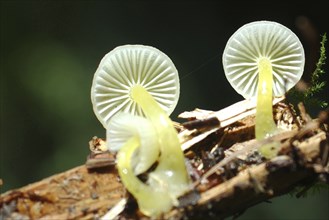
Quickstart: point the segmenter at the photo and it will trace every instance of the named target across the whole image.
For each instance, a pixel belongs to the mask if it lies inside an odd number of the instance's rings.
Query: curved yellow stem
[[[159,164],[151,176],[155,177],[154,181],[158,181],[158,184],[167,187],[169,193],[174,197],[180,195],[188,188],[189,178],[186,170],[184,156],[181,150],[177,133],[170,119],[164,111],[156,102],[150,93],[145,90],[142,86],[136,85],[131,90],[131,97],[142,109],[147,118],[150,119],[156,131],[161,153],[159,160]]]
[[[171,121],[167,115],[156,102],[152,96],[141,86],[135,85],[131,90],[131,97],[142,109],[147,118],[151,121],[156,133],[157,142],[156,146],[151,146],[160,148],[160,153],[159,163],[156,169],[149,176],[148,185],[140,181],[135,175],[132,167],[131,160],[135,150],[139,147],[141,143],[140,139],[137,135],[129,139],[120,150],[117,157],[117,162],[119,173],[123,183],[128,190],[136,199],[140,209],[145,215],[152,216],[157,216],[161,213],[169,211],[172,206],[176,204],[178,196],[183,194],[188,189],[189,179],[185,166],[184,154],[181,150],[180,145],[176,131]]]

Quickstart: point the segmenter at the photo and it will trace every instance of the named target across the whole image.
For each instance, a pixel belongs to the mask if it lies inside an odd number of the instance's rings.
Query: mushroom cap
[[[303,47],[297,36],[288,28],[276,22],[268,21],[257,21],[246,24],[238,29],[229,39],[224,50],[222,60],[225,73],[227,79],[233,88],[246,99],[256,97],[257,93],[258,75],[258,60],[263,57],[268,58],[272,64],[273,76],[273,96],[282,96],[299,81],[303,73],[305,60]]]
[[[106,139],[112,141],[107,141],[107,146],[110,152],[116,152],[120,150],[125,143],[131,138],[135,136],[139,137],[140,145],[136,151],[131,159],[133,169],[136,175],[140,174],[144,172],[151,167],[152,164],[156,161],[159,156],[160,150],[157,146],[158,142],[156,132],[151,122],[145,118],[140,116],[130,114],[128,113],[120,112],[111,118],[109,125],[110,129],[107,129],[106,134]]]
[[[142,109],[130,98],[130,89],[135,85],[141,85],[148,91],[162,108],[168,115],[172,113],[177,104],[179,98],[180,88],[178,73],[176,68],[170,58],[165,54],[154,47],[141,45],[125,45],[117,47],[104,56],[99,65],[94,76],[91,91],[91,100],[93,105],[93,109],[97,117],[106,129],[112,116],[119,112],[128,112],[137,115],[143,115]]]

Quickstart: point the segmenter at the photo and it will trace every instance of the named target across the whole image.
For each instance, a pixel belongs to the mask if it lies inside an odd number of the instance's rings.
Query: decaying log
[[[249,168],[240,172],[237,176],[202,193],[198,203],[198,209],[207,211],[201,215],[214,215],[220,218],[238,213],[253,205],[271,198],[288,192],[295,186],[302,181],[312,179],[316,179],[316,174],[314,164],[314,162],[319,154],[320,145],[326,138],[324,133],[319,133],[301,144],[296,148],[303,154],[300,158],[305,159],[311,163],[307,164],[303,164],[303,168],[299,168],[298,162],[286,155],[276,157],[271,160]],[[211,213],[208,211],[211,204]],[[202,212],[201,210],[198,214],[199,216]]]
[[[93,219],[98,216],[102,216],[125,195],[125,190],[118,178],[118,175],[114,167],[108,167],[95,171],[88,170],[85,165],[83,165],[67,171],[47,178],[39,182],[34,183],[21,188],[9,191],[1,195],[0,201],[1,209],[1,214],[4,219],[52,219],[56,220],[63,219]]]
[[[317,119],[311,119],[302,104],[298,107],[301,114],[297,115],[282,99],[274,100],[275,120],[283,132],[261,141],[254,140],[254,104],[242,101],[217,112],[196,109],[195,111],[182,113],[179,117],[186,118],[186,122],[181,124],[175,123],[186,159],[186,163],[193,183],[191,187],[191,191],[179,198],[180,204],[160,218],[179,219],[201,217],[215,217],[219,219],[238,214],[251,206],[288,192],[296,186],[309,186],[319,181],[329,183],[329,176],[328,111],[322,112]],[[85,164],[21,188],[9,191],[0,196],[0,216],[6,219],[100,219],[114,207],[116,211],[109,214],[119,219],[148,219],[138,211],[138,207],[132,196],[127,192],[121,182],[115,167],[115,156],[106,151],[104,140],[95,137],[89,143],[91,152]],[[257,150],[268,143],[274,143],[281,148],[277,156],[269,160],[262,157]]]

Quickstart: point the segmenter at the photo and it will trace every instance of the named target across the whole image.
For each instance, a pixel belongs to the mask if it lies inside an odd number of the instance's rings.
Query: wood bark
[[[217,112],[207,111],[199,109],[181,114],[187,121],[181,124],[175,123],[186,159],[193,186],[190,192],[179,198],[180,205],[164,215],[160,218],[169,219],[176,219],[204,217],[219,219],[240,214],[249,207],[272,198],[289,192],[297,186],[307,188],[320,181],[329,183],[328,111],[322,112],[317,119],[311,119],[301,104],[297,115],[282,99],[274,100],[275,120],[280,127],[285,128],[283,132],[268,139],[260,141],[254,140],[254,104],[243,101]],[[4,219],[97,219],[103,216],[124,198],[128,201],[124,206],[122,211],[118,212],[116,218],[121,219],[145,219],[149,218],[140,213],[134,200],[121,183],[115,165],[115,156],[106,151],[104,140],[95,137],[90,142],[90,148],[91,152],[85,164],[59,174],[54,175],[35,183],[3,193],[0,198],[0,216]],[[258,153],[258,149],[268,143],[276,143],[280,148],[278,155],[271,159],[265,159]]]

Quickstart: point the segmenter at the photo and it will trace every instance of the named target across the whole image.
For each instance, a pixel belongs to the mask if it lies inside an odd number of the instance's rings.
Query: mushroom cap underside
[[[273,92],[274,96],[282,96],[299,81],[303,73],[305,60],[303,47],[297,36],[288,28],[276,22],[268,21],[257,21],[246,24],[238,29],[229,39],[224,50],[222,60],[226,78],[234,89],[246,99],[256,97],[257,93],[258,75],[258,61],[262,58],[268,58],[272,65],[273,83]]]
[[[165,54],[154,47],[142,45],[125,45],[117,47],[104,56],[99,65],[94,76],[91,91],[91,99],[94,111],[97,117],[106,129],[109,121],[117,112],[128,112],[137,115],[143,115],[142,109],[131,99],[130,90],[134,85],[141,85],[149,92],[166,113],[171,114],[177,104],[179,98],[180,88],[178,72],[170,58]]]

